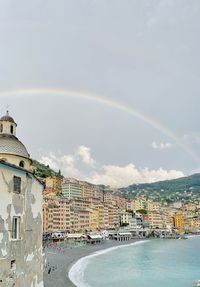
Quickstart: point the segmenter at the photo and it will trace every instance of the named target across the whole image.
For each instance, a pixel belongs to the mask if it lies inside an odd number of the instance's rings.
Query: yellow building
[[[63,180],[61,176],[49,176],[51,177],[47,177],[45,181],[46,189],[51,189],[55,190],[55,193],[58,194],[62,191],[62,182]]]
[[[147,202],[145,198],[139,198],[132,201],[132,208],[135,212],[136,211],[140,209],[146,209],[147,207]]]
[[[79,181],[80,186],[81,190],[81,195],[83,198],[94,197],[95,194],[94,187],[93,185],[87,182],[83,181]]]
[[[98,216],[98,224],[100,229],[104,229],[109,227],[109,222],[108,218],[109,220],[108,211],[108,207],[103,204],[99,204],[97,207],[99,213]]]
[[[182,212],[178,212],[174,214],[174,228],[175,226],[178,230],[179,235],[180,234],[184,233],[185,230],[184,225],[184,216]]]
[[[85,232],[90,230],[90,211],[86,209],[72,208],[70,212],[70,232],[75,233],[73,232],[78,233],[76,232],[80,233]]]
[[[90,226],[90,230],[94,231],[98,229],[99,229],[99,212],[98,208],[94,207],[90,208],[90,220],[89,218]]]
[[[154,211],[154,206],[153,201],[149,200],[147,202],[147,210],[150,211]]]

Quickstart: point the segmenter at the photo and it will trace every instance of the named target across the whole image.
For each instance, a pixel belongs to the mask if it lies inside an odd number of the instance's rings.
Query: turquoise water
[[[76,286],[107,287],[162,287],[188,287],[193,286],[194,281],[200,279],[200,239],[199,237],[186,240],[153,240],[144,243],[118,248],[103,254],[99,253],[100,254],[84,259],[80,262],[81,270],[75,275],[80,277],[79,284]]]

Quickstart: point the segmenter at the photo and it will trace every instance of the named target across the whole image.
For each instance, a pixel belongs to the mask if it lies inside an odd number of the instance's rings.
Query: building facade
[[[47,177],[45,181],[46,189],[50,189],[55,190],[56,195],[57,194],[61,193],[62,189],[62,182],[63,180],[61,176],[50,176],[48,177]]]
[[[184,216],[182,212],[176,212],[174,216],[174,227],[178,229],[178,233],[180,234],[184,233],[185,230],[184,225]]]
[[[32,171],[30,157],[24,145],[16,138],[16,129],[17,125],[13,119],[8,113],[0,119],[0,198],[1,202],[0,209],[0,286],[5,287],[43,287],[43,267],[42,244],[42,197],[43,185],[35,177]]]
[[[62,195],[66,198],[70,200],[71,199],[76,198],[80,198],[81,196],[81,187],[79,183],[80,182],[75,179],[71,178],[67,178],[66,180],[65,178],[62,184]]]

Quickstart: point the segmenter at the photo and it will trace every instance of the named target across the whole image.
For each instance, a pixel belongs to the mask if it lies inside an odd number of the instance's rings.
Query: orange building
[[[178,212],[174,214],[174,227],[178,229],[178,233],[180,234],[184,233],[185,230],[184,225],[184,216],[182,212]]]

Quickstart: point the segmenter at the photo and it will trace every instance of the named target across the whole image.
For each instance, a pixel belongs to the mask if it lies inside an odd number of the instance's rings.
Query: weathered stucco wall
[[[43,267],[42,244],[42,194],[43,186],[36,180],[32,174],[26,172],[13,167],[7,166],[0,163],[0,286],[7,287],[15,286],[16,287],[43,287]],[[12,221],[14,215],[20,218],[20,222],[19,239],[12,239]],[[13,192],[13,175],[21,177],[21,193],[18,194]]]

